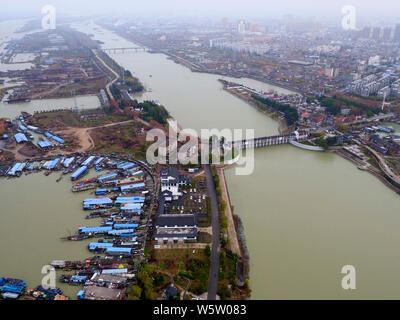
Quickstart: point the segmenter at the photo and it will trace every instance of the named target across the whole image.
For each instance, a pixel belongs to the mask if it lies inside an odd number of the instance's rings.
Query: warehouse
[[[25,134],[20,133],[16,133],[14,137],[17,143],[20,144],[20,143],[27,142],[28,140],[26,136],[25,135]]]

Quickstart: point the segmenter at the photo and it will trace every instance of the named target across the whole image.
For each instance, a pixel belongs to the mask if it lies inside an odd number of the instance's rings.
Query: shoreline
[[[119,36],[126,40],[138,45],[148,48],[152,51],[148,53],[163,54],[168,58],[176,63],[185,67],[189,69],[193,72],[209,74],[230,77],[240,79],[246,78],[261,82],[266,84],[271,85],[299,94],[303,96],[304,94],[300,90],[284,84],[279,83],[273,80],[267,80],[255,77],[257,76],[238,74],[223,74],[216,71],[209,70],[205,69],[200,66],[196,66],[193,63],[181,57],[176,56],[164,50],[160,49],[156,49],[149,46],[143,44],[138,41],[129,38],[118,30],[112,30],[105,26],[101,26],[110,31],[115,32]],[[180,61],[185,63],[178,62]],[[190,66],[195,66],[195,67]]]
[[[247,104],[254,108],[258,111],[264,114],[270,118],[278,122],[279,126],[278,125],[278,130],[279,134],[285,134],[289,132],[289,127],[288,127],[285,119],[281,117],[276,118],[276,112],[263,110],[256,105],[255,103],[248,99],[238,94],[237,93],[227,89],[227,84],[223,82],[226,80],[219,79],[219,82],[223,84],[223,90],[227,92],[237,98],[243,101]]]
[[[328,151],[334,153],[339,156],[353,164],[360,170],[361,170],[365,171],[374,176],[378,179],[390,189],[396,193],[400,195],[400,188],[397,187],[390,183],[382,172],[373,166],[371,165],[367,167],[361,167],[362,162],[358,160],[353,157],[352,156],[341,149],[340,150],[336,150]]]

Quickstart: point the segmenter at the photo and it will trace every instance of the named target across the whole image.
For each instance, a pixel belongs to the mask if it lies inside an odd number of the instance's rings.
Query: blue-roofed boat
[[[47,289],[41,286],[41,285],[37,287],[36,286],[36,290],[52,295],[62,295],[63,293],[61,289],[57,288],[47,288]]]

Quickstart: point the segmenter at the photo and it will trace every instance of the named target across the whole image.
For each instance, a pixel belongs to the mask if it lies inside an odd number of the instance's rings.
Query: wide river
[[[364,298],[391,299],[400,298],[400,254],[398,250],[400,242],[400,198],[373,176],[358,170],[350,163],[334,154],[309,152],[290,146],[277,146],[255,151],[255,170],[250,176],[237,176],[233,167],[226,174],[233,210],[242,218],[251,261],[250,281],[252,289],[252,299],[360,299]],[[59,240],[59,236],[83,223],[79,205],[80,196],[71,195],[69,182],[55,183],[55,176],[31,175],[15,181],[3,181],[0,196],[2,207],[0,218],[1,261],[0,274],[16,276],[32,281],[40,281],[39,267],[53,259],[70,257],[83,258],[87,252],[84,244],[65,243]],[[278,123],[223,90],[217,75],[194,73],[168,59],[165,55],[145,53],[112,54],[115,60],[141,80],[149,91],[139,98],[157,100],[165,106],[183,127],[197,130],[209,128],[254,129],[257,136],[276,134]],[[80,24],[74,26],[104,42],[104,48],[132,46],[130,42],[93,24]],[[343,291],[341,268],[346,265],[353,265],[357,271],[357,290]],[[249,79],[233,79],[258,90],[286,92],[285,90]]]

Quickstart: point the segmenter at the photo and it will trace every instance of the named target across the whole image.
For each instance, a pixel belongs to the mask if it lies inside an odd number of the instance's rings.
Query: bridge
[[[144,47],[140,47],[138,46],[136,47],[128,47],[110,48],[103,48],[102,51],[106,53],[114,53],[114,54],[118,53],[133,52],[137,53],[138,52],[145,52],[149,51],[149,49]]]
[[[240,149],[250,149],[264,147],[291,143],[293,141],[303,141],[308,139],[308,133],[304,132],[299,132],[297,131],[290,134],[280,135],[271,136],[245,140],[230,142],[225,142],[225,146],[229,148]]]

